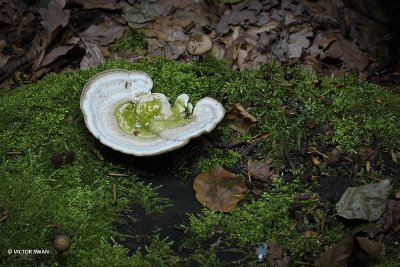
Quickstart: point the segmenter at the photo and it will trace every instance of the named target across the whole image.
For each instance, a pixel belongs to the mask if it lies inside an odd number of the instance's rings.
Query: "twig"
[[[114,204],[114,206],[117,202],[117,194],[116,183],[114,179],[112,186],[112,191],[113,195],[112,204]]]
[[[369,175],[366,177],[368,178],[375,181],[380,182],[384,179],[381,179],[381,178]]]
[[[327,159],[329,157],[327,155],[315,149],[311,150],[313,151],[306,152],[310,154],[311,154],[315,152],[316,153],[323,157],[323,158]]]
[[[49,224],[44,226],[46,228],[57,228],[61,225],[57,224]]]
[[[6,150],[5,155],[22,155],[25,153],[21,151],[7,151]]]
[[[324,229],[326,218],[327,214],[325,212],[322,218],[320,231],[321,233]]]
[[[106,174],[109,176],[118,177],[127,177],[130,175],[126,174],[111,172],[110,172]]]

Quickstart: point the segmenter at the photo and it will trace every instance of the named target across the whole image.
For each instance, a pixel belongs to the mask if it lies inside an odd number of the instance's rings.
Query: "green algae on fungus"
[[[117,108],[116,113],[119,125],[126,133],[133,134],[139,137],[148,138],[156,137],[161,130],[178,127],[187,124],[191,121],[191,117],[193,110],[192,104],[188,102],[189,96],[185,94],[180,95],[175,102],[174,106],[171,108],[169,103],[165,95],[157,93],[150,94],[140,94],[139,96],[135,96],[133,102],[126,103]]]

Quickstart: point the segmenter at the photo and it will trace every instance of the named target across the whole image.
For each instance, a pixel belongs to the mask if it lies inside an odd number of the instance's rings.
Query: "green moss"
[[[111,52],[126,51],[142,55],[147,49],[147,42],[145,34],[143,32],[135,30],[131,30],[127,36],[122,38],[115,42],[116,43],[111,44],[110,49]]]
[[[224,123],[220,124],[210,136],[222,142],[233,140],[247,140],[254,134],[270,131],[272,135],[257,144],[256,149],[262,155],[278,161],[284,153],[298,150],[305,139],[312,145],[333,144],[353,157],[361,145],[368,145],[374,137],[378,140],[379,149],[388,149],[399,146],[400,135],[397,118],[400,113],[400,99],[377,86],[361,82],[352,77],[323,79],[321,86],[315,86],[313,82],[316,78],[311,72],[298,68],[289,69],[295,74],[292,80],[284,80],[285,70],[273,63],[257,71],[235,72],[224,69],[224,62],[211,57],[198,62],[185,64],[162,59],[148,60],[136,63],[120,61],[111,61],[93,69],[57,75],[52,73],[39,82],[0,92],[0,176],[2,180],[0,188],[0,209],[7,208],[11,215],[0,227],[2,239],[0,243],[0,264],[15,266],[37,265],[45,260],[33,257],[5,254],[9,248],[51,249],[51,263],[58,260],[49,240],[54,231],[73,235],[71,248],[64,256],[65,266],[112,265],[126,264],[133,266],[143,262],[148,265],[159,266],[176,264],[178,260],[171,250],[169,241],[155,238],[154,245],[140,251],[128,258],[126,249],[111,242],[122,235],[113,230],[112,224],[119,220],[118,215],[132,201],[144,207],[148,213],[161,211],[170,204],[168,200],[159,196],[153,186],[144,184],[130,169],[127,177],[117,180],[118,206],[111,205],[112,195],[111,189],[113,181],[106,173],[116,170],[110,162],[100,160],[95,152],[99,142],[86,129],[79,105],[80,95],[85,84],[94,74],[107,69],[116,68],[141,70],[149,73],[154,82],[153,92],[160,92],[175,100],[183,92],[191,96],[193,103],[207,95],[220,101],[227,110],[235,102],[249,109],[259,122],[248,134],[238,136]],[[312,189],[281,184],[276,184],[257,201],[247,197],[232,214],[219,214],[206,210],[198,217],[192,215],[190,225],[193,229],[193,236],[197,243],[213,234],[211,230],[223,230],[227,241],[243,245],[274,240],[282,244],[288,254],[301,258],[315,251],[322,251],[317,238],[304,238],[298,229],[291,230],[293,222],[288,216],[288,209],[294,202],[293,196],[298,192]],[[240,153],[233,150],[212,148],[195,160],[195,166],[188,166],[198,173],[207,170],[216,165],[232,165],[240,161]],[[74,150],[77,157],[73,164],[64,164],[58,170],[53,167],[49,160],[52,152]],[[332,135],[324,135],[304,126],[306,118],[310,118],[317,123],[330,122],[334,128]],[[335,222],[321,233],[327,243],[339,240],[343,233],[340,223]],[[331,98],[332,104],[327,106],[320,101],[321,95]],[[23,151],[22,155],[5,155],[3,151]],[[57,230],[48,229],[45,224],[60,224]],[[295,116],[287,116],[284,108],[294,110]],[[302,206],[305,210],[315,204],[306,202]],[[269,81],[263,78],[266,71],[270,73]],[[314,225],[301,225],[307,228]]]
[[[223,233],[223,237],[230,242],[240,246],[250,245],[254,247],[262,243],[274,242],[282,245],[286,253],[291,256],[292,260],[307,259],[318,254],[314,253],[324,251],[319,242],[336,242],[344,236],[343,227],[339,222],[335,222],[322,232],[319,237],[311,238],[305,238],[301,231],[314,229],[315,225],[308,223],[304,223],[301,225],[295,225],[295,221],[289,218],[290,208],[295,202],[294,195],[302,191],[302,187],[299,182],[287,185],[277,180],[275,180],[273,189],[263,194],[261,199],[247,201],[239,205],[237,209],[230,214],[219,213],[204,209],[200,217],[193,215],[190,216],[190,228],[193,233],[192,239],[199,241],[206,239],[211,238],[214,233],[219,231]],[[300,216],[304,216],[310,208],[315,205],[315,201],[310,201],[307,203],[302,203],[302,208],[296,211]]]
[[[231,166],[239,161],[240,157],[240,154],[235,151],[231,150],[211,149],[206,155],[202,155],[199,159],[197,163],[195,165],[195,169],[197,173],[199,173],[207,171],[216,166]]]

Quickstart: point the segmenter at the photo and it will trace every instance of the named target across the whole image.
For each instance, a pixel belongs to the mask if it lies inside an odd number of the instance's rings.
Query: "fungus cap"
[[[85,123],[90,132],[105,145],[115,150],[128,154],[139,156],[148,156],[161,154],[183,146],[188,143],[190,139],[213,130],[222,119],[225,113],[223,106],[217,101],[209,97],[206,97],[198,101],[194,108],[189,121],[185,125],[169,128],[162,128],[155,137],[149,138],[145,138],[125,132],[120,126],[117,116],[117,110],[126,103],[132,103],[140,99],[144,99],[146,95],[150,95],[153,83],[149,75],[143,72],[114,69],[102,72],[91,78],[85,86],[82,93],[80,105],[84,116]],[[192,107],[187,102],[187,97],[184,93],[177,101],[183,105],[187,105],[187,109],[191,111]]]
[[[190,37],[186,48],[188,53],[195,56],[204,54],[205,53],[211,50],[213,46],[211,39],[206,35],[201,33],[195,33],[190,36]]]

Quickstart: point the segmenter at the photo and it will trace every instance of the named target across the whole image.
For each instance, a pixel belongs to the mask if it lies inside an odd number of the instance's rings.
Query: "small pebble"
[[[65,163],[69,164],[73,162],[75,158],[75,153],[73,151],[69,150],[70,151],[65,152]]]
[[[337,165],[339,162],[339,158],[337,156],[333,155],[329,155],[327,159],[326,160],[327,165],[332,167]]]
[[[319,124],[319,129],[318,129],[320,133],[327,135],[331,134],[333,130],[333,126],[328,123],[330,122],[323,122],[320,126]]]
[[[58,168],[59,167],[63,164],[63,157],[62,153],[58,152],[54,152],[51,157],[51,161],[54,166]]]

